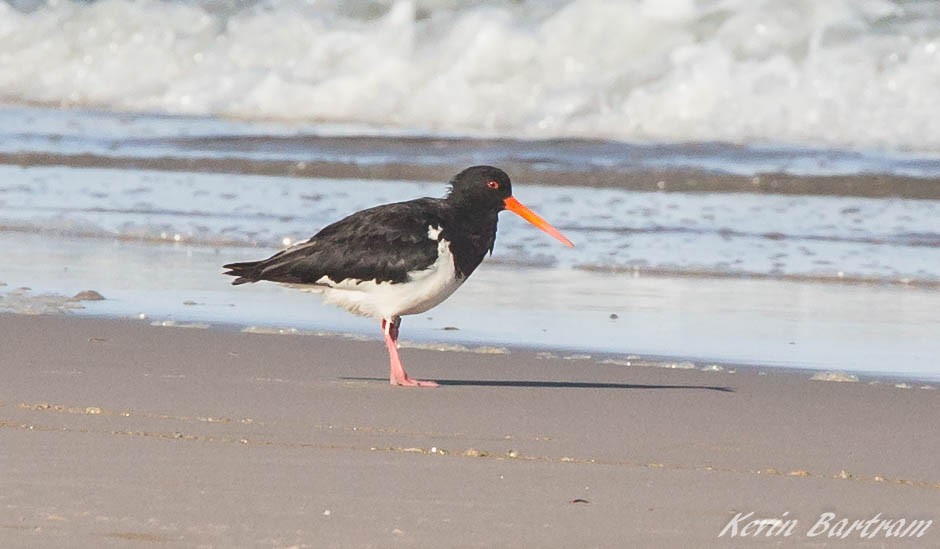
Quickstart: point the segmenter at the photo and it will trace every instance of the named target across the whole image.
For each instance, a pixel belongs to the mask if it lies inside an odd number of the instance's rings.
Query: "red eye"
[[[493,189],[498,189],[500,184],[496,181],[492,180],[487,183],[488,188]]]

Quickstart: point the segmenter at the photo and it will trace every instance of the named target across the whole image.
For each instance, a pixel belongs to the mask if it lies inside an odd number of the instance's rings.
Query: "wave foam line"
[[[245,3],[107,0],[96,2],[0,3],[0,96],[12,101],[69,106],[82,105],[117,110],[218,115],[237,118],[300,120],[514,136],[571,136],[669,142],[708,141],[790,143],[940,152],[940,101],[940,3],[908,0],[832,0],[825,2],[781,2],[774,0],[724,0],[720,2],[641,0],[620,3],[585,0],[499,3],[407,1],[379,3],[278,0]]]

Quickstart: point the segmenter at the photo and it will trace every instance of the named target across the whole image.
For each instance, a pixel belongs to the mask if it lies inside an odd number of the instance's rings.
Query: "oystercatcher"
[[[327,226],[311,238],[279,252],[265,260],[224,265],[226,275],[236,276],[233,285],[266,280],[322,294],[326,302],[343,307],[353,313],[380,320],[390,359],[390,383],[394,385],[434,387],[436,382],[411,379],[405,372],[398,353],[397,343],[401,316],[425,312],[450,296],[471,274],[494,247],[498,213],[505,209],[512,211],[568,246],[574,245],[557,230],[513,197],[510,178],[503,170],[489,166],[475,166],[463,170],[451,180],[449,193],[443,198],[422,198],[365,209]]]

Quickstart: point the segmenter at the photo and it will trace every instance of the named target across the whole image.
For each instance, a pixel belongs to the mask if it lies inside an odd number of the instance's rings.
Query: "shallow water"
[[[714,362],[755,364],[940,379],[940,340],[935,336],[940,322],[940,295],[934,290],[895,286],[741,279],[708,279],[630,276],[557,268],[521,268],[485,263],[465,285],[444,304],[424,314],[403,319],[403,340],[491,346],[532,347],[635,363],[641,358],[665,358],[704,367]],[[37,307],[28,300],[51,292],[65,297],[90,288],[105,295],[106,301],[85,302],[71,314],[109,315],[163,322],[270,327],[291,330],[357,334],[378,340],[380,332],[377,323],[319,303],[318,297],[268,283],[233,288],[221,274],[220,264],[258,255],[259,250],[60,238],[30,234],[0,235],[6,261],[0,291],[0,309],[59,312],[66,300],[47,299]],[[17,288],[28,282],[30,291]]]
[[[280,122],[248,121],[210,117],[174,116],[163,114],[120,113],[79,109],[71,110],[47,109],[17,105],[0,105],[0,153],[43,153],[55,157],[58,163],[76,163],[75,155],[102,155],[109,158],[180,160],[228,159],[242,163],[350,163],[362,166],[398,165],[411,166],[438,166],[509,163],[543,175],[570,176],[576,184],[587,174],[594,175],[681,170],[699,174],[716,173],[750,177],[755,174],[782,173],[797,177],[872,174],[894,177],[940,177],[940,156],[936,153],[838,149],[789,145],[751,145],[717,142],[650,143],[568,138],[542,139],[495,138],[483,139],[437,132],[430,134],[399,128],[379,128],[362,125],[314,123],[302,120]],[[616,186],[616,179],[607,177],[605,183]],[[226,171],[242,170],[233,163]]]
[[[934,193],[894,193],[893,184],[934,189],[935,179],[898,180],[913,165],[905,155],[872,155],[842,150],[816,156],[808,150],[742,148],[704,145],[637,146],[611,142],[445,139],[414,134],[407,139],[352,127],[329,128],[330,138],[320,136],[321,127],[213,119],[67,111],[17,106],[2,111],[14,123],[0,127],[0,213],[1,310],[73,310],[58,297],[93,288],[108,297],[105,301],[84,304],[86,313],[215,324],[276,326],[378,336],[374,323],[317,303],[317,298],[266,283],[233,289],[220,271],[223,263],[262,258],[361,207],[447,192],[443,178],[421,176],[450,166],[504,160],[511,173],[518,167],[528,184],[516,184],[513,193],[564,232],[578,245],[569,250],[509,213],[502,215],[495,253],[455,296],[429,313],[405,319],[403,335],[418,340],[565,349],[576,354],[612,353],[614,360],[635,363],[632,355],[671,357],[703,366],[718,361],[940,378],[940,202]],[[767,159],[807,167],[798,194],[698,191],[678,192],[631,190],[620,178],[656,183],[656,175],[641,170],[670,168],[678,153],[693,177],[718,182],[742,173],[748,181]],[[353,176],[375,165],[400,166],[408,181],[371,172],[371,180]],[[596,174],[605,184],[560,184],[555,175]],[[262,175],[258,167],[273,159],[303,173]],[[318,176],[321,165],[303,159],[346,163],[338,178]],[[822,183],[828,170],[843,177],[847,191],[830,194]],[[913,157],[920,175],[940,173],[927,157]],[[857,159],[869,159],[880,176],[862,174]],[[828,156],[852,160],[828,165],[818,159]],[[140,167],[146,158],[156,159],[154,170]],[[869,193],[873,181],[887,190]]]
[[[820,280],[871,281],[922,286],[940,285],[940,201],[838,197],[634,192],[605,188],[518,186],[514,194],[557,226],[578,245],[573,249],[565,249],[510,214],[504,214],[493,261],[516,265],[691,276],[751,277]],[[59,167],[0,167],[0,228],[9,231],[49,233],[74,237],[133,239],[152,242],[177,241],[200,246],[263,246],[259,254],[308,238],[321,227],[354,211],[378,204],[422,196],[442,196],[447,188],[441,183],[300,178]]]

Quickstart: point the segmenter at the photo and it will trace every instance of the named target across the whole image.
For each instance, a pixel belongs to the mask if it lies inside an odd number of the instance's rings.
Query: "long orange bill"
[[[515,213],[532,224],[560,241],[568,247],[574,247],[574,244],[564,236],[556,229],[543,219],[521,203],[511,195],[503,201],[506,209]]]

